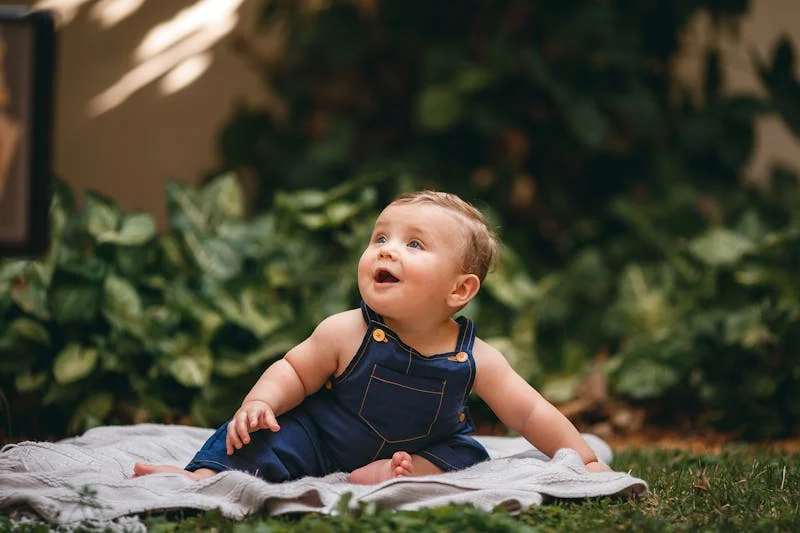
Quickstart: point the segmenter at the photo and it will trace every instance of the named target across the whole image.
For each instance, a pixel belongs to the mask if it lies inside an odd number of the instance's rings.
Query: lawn
[[[332,516],[311,515],[275,518],[255,515],[241,522],[225,519],[216,512],[191,512],[151,515],[145,518],[149,530],[157,532],[190,531],[274,532],[297,531],[328,532],[377,532],[390,531],[437,532],[538,531],[542,532],[645,531],[800,531],[800,455],[730,444],[717,454],[705,454],[673,449],[643,448],[626,448],[617,453],[614,466],[617,470],[628,470],[649,482],[650,490],[646,496],[632,499],[606,498],[575,501],[557,501],[529,509],[517,516],[511,516],[503,510],[487,513],[464,507],[446,507],[414,512],[391,512],[369,507]],[[48,531],[45,525],[28,525],[14,531]],[[0,518],[0,531],[12,531],[8,517],[3,514]]]

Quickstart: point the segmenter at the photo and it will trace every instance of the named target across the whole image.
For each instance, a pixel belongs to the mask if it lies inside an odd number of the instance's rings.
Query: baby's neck
[[[459,332],[459,324],[450,317],[434,322],[427,321],[423,323],[412,321],[404,322],[384,317],[385,324],[399,336],[404,343],[412,347],[422,355],[433,355],[452,351],[455,347]]]

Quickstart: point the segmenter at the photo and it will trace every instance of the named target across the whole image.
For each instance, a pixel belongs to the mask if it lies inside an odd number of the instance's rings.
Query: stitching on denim
[[[469,375],[465,383],[465,387],[464,391],[462,395],[461,405],[466,405],[467,397],[472,387],[473,379],[474,381],[475,365],[474,357],[471,348],[465,351],[468,355]],[[467,325],[470,331],[468,338],[472,337],[472,329],[474,326],[471,320]]]
[[[421,456],[426,455],[433,458],[438,461],[446,465],[454,470],[459,470],[459,468],[451,464],[440,457],[427,450],[421,450],[415,453]]]
[[[231,470],[232,468],[228,465],[209,459],[201,459],[197,460],[192,460],[187,466],[187,468],[195,463],[211,463],[215,465],[219,465],[224,470]],[[202,468],[205,466],[199,466],[196,468]]]
[[[387,442],[384,438],[381,444],[374,455],[371,462],[373,462],[378,459],[377,458]]]
[[[444,358],[452,354],[452,351],[435,354],[428,356],[422,354],[407,344],[389,329],[382,325],[387,339],[391,338],[404,350],[408,350],[410,354],[415,355],[424,360],[431,360]]]
[[[427,435],[430,434],[436,422],[438,421],[445,394],[444,395],[447,383],[447,380],[443,380],[442,391],[440,395],[439,404],[435,415],[432,422],[428,429]]]
[[[375,376],[378,365],[373,363],[373,368],[362,398],[362,402],[358,412],[359,418],[369,427],[382,439],[387,443],[399,443],[422,439],[430,435],[433,427],[438,420],[443,402],[447,380],[443,380],[441,392],[434,392],[421,390]],[[404,439],[389,439],[384,435],[368,420],[364,414],[364,410],[368,394],[374,380],[381,381],[386,383],[395,385],[419,392],[437,395],[439,396],[439,402],[433,419],[426,433],[425,434]]]
[[[362,338],[362,345],[359,350],[350,362],[343,373],[339,376],[334,376],[333,381],[338,384],[346,380],[355,370],[358,366],[361,359],[367,351],[370,345],[374,341],[371,336],[371,330],[372,332],[371,324],[368,324],[365,335],[366,343]]]
[[[459,332],[459,338],[456,344],[456,352],[463,351],[464,341],[466,337],[467,330],[466,323],[462,322],[459,326],[460,331]]]
[[[371,378],[372,379],[407,389],[415,391],[429,394],[440,395],[444,395],[444,387],[439,391],[431,391],[417,388],[413,387],[397,382],[377,376],[372,375]]]

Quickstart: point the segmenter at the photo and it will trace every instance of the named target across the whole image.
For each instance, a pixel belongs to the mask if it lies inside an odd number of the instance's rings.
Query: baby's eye
[[[422,243],[416,240],[413,240],[408,243],[408,247],[421,249],[423,248]]]
[[[386,242],[386,237],[382,235],[378,236],[373,240],[377,243],[382,244]]]

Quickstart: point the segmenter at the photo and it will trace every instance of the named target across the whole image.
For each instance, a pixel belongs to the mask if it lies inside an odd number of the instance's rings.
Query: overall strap
[[[461,327],[458,342],[457,340],[456,351],[462,351],[471,353],[474,344],[476,333],[476,328],[474,322],[463,316],[458,316],[457,321]]]
[[[372,320],[373,321],[383,324],[384,322],[381,316],[376,313],[371,309],[367,306],[363,300],[361,300],[360,305],[363,318],[368,326]]]

